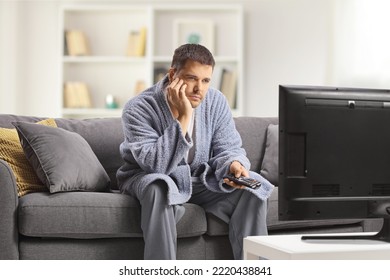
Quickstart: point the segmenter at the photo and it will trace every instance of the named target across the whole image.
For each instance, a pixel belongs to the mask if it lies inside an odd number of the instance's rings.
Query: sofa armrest
[[[18,198],[16,182],[14,175],[11,169],[8,164],[4,160],[0,160],[0,232],[0,259],[19,259],[18,240],[17,212],[18,204]]]

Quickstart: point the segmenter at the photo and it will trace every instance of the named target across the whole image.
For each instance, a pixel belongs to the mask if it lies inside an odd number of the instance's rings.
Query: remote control
[[[237,178],[231,174],[229,174],[224,177],[240,185],[242,185],[255,189],[259,188],[261,185],[261,183],[253,178],[247,177],[242,176]]]

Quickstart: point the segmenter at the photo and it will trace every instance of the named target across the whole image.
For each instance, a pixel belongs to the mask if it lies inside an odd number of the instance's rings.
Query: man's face
[[[198,107],[204,99],[206,95],[210,85],[213,68],[209,65],[205,65],[195,61],[188,60],[184,66],[180,71],[176,72],[176,69],[171,69],[171,81],[176,78],[182,79],[187,86],[185,93],[193,108]]]

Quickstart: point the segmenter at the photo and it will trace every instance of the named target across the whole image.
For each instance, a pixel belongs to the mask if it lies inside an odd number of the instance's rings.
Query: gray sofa
[[[10,167],[4,160],[0,160],[0,259],[142,259],[144,246],[140,226],[140,213],[138,202],[129,196],[118,193],[115,174],[122,162],[118,148],[123,138],[120,118],[87,119],[86,120],[56,119],[57,126],[66,130],[76,132],[86,140],[111,179],[110,188],[106,191],[70,191],[53,193],[47,192],[34,192],[18,197],[15,177]],[[197,205],[185,204],[186,213],[177,225],[178,237],[178,259],[232,259],[232,254],[227,235],[228,231],[227,225],[216,217],[207,214]],[[271,130],[268,125],[277,125],[277,118],[241,117],[235,119],[236,125],[242,137],[244,147],[252,164],[251,169],[262,173],[277,185],[277,171],[274,166],[277,161],[277,153],[270,151],[270,145],[277,146],[277,139],[274,134],[270,135]],[[370,220],[297,221],[283,222],[278,221],[277,202],[278,193],[276,187],[269,202],[268,224],[269,234],[281,234],[319,232],[350,232],[375,230],[374,225]],[[0,127],[13,128],[14,121],[36,122],[44,118],[10,115],[0,115]]]

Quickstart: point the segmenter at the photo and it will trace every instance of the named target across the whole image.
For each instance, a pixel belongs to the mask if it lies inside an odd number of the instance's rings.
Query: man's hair
[[[201,45],[197,44],[184,44],[177,48],[174,53],[171,65],[171,67],[179,71],[183,68],[187,60],[192,60],[200,63],[206,65],[210,65],[214,69],[215,61],[213,56],[209,50],[205,47]]]

